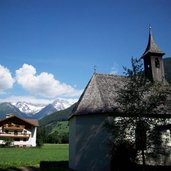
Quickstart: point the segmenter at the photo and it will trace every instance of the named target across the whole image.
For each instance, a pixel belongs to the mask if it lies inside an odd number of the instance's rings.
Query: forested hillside
[[[74,108],[75,104],[66,109],[58,111],[54,113],[47,116],[46,116],[40,120],[39,121],[40,126],[44,126],[54,123],[58,121],[67,121],[70,113],[71,113],[73,108]]]
[[[45,143],[68,143],[69,129],[68,118],[70,114],[71,113],[73,108],[74,108],[75,104],[70,107],[64,110],[58,111],[52,114],[45,117],[39,121],[40,126],[38,129],[38,135],[39,139]]]

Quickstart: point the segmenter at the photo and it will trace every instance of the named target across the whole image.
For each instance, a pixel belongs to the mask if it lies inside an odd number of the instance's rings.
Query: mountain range
[[[20,117],[32,119],[37,119],[39,120],[44,117],[57,111],[63,110],[71,106],[75,101],[71,101],[62,99],[57,99],[52,103],[47,105],[41,104],[37,104],[25,102],[18,102],[14,103],[6,102],[0,103],[0,119],[5,118],[5,115],[10,113],[15,114]]]

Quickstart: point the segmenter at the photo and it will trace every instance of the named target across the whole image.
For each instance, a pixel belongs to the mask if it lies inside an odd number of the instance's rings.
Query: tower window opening
[[[155,58],[155,66],[156,68],[160,68],[160,66],[159,59],[157,58]]]

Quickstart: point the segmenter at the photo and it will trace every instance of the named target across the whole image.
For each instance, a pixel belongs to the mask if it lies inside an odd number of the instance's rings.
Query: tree
[[[148,147],[149,143],[153,143],[153,145],[161,145],[161,141],[150,141],[154,135],[156,128],[160,125],[164,125],[167,119],[155,118],[156,114],[165,114],[166,111],[165,104],[167,98],[166,93],[166,87],[161,84],[157,82],[153,82],[144,76],[143,65],[141,59],[136,59],[132,58],[131,60],[132,68],[130,69],[124,67],[125,74],[126,78],[126,82],[123,87],[121,87],[117,93],[117,98],[118,108],[115,112],[119,113],[121,117],[115,118],[114,113],[112,121],[108,122],[108,126],[114,137],[113,142],[115,146],[122,144],[123,141],[126,141],[131,144],[133,143],[136,150],[142,152],[142,160],[144,166],[145,164],[145,157],[144,152]]]
[[[46,144],[48,134],[46,129],[43,127],[38,127],[37,134],[37,141],[38,147],[40,142],[40,146],[42,146],[45,142]]]

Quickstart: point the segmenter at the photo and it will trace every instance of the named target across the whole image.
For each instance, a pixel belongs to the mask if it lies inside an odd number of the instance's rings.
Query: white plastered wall
[[[84,116],[74,116],[72,119],[71,117],[70,121],[69,152],[69,167],[75,170],[88,171],[109,171],[110,169],[110,157],[111,147],[109,144],[109,134],[106,129],[104,125],[105,120],[106,116],[104,115],[88,115]]]

